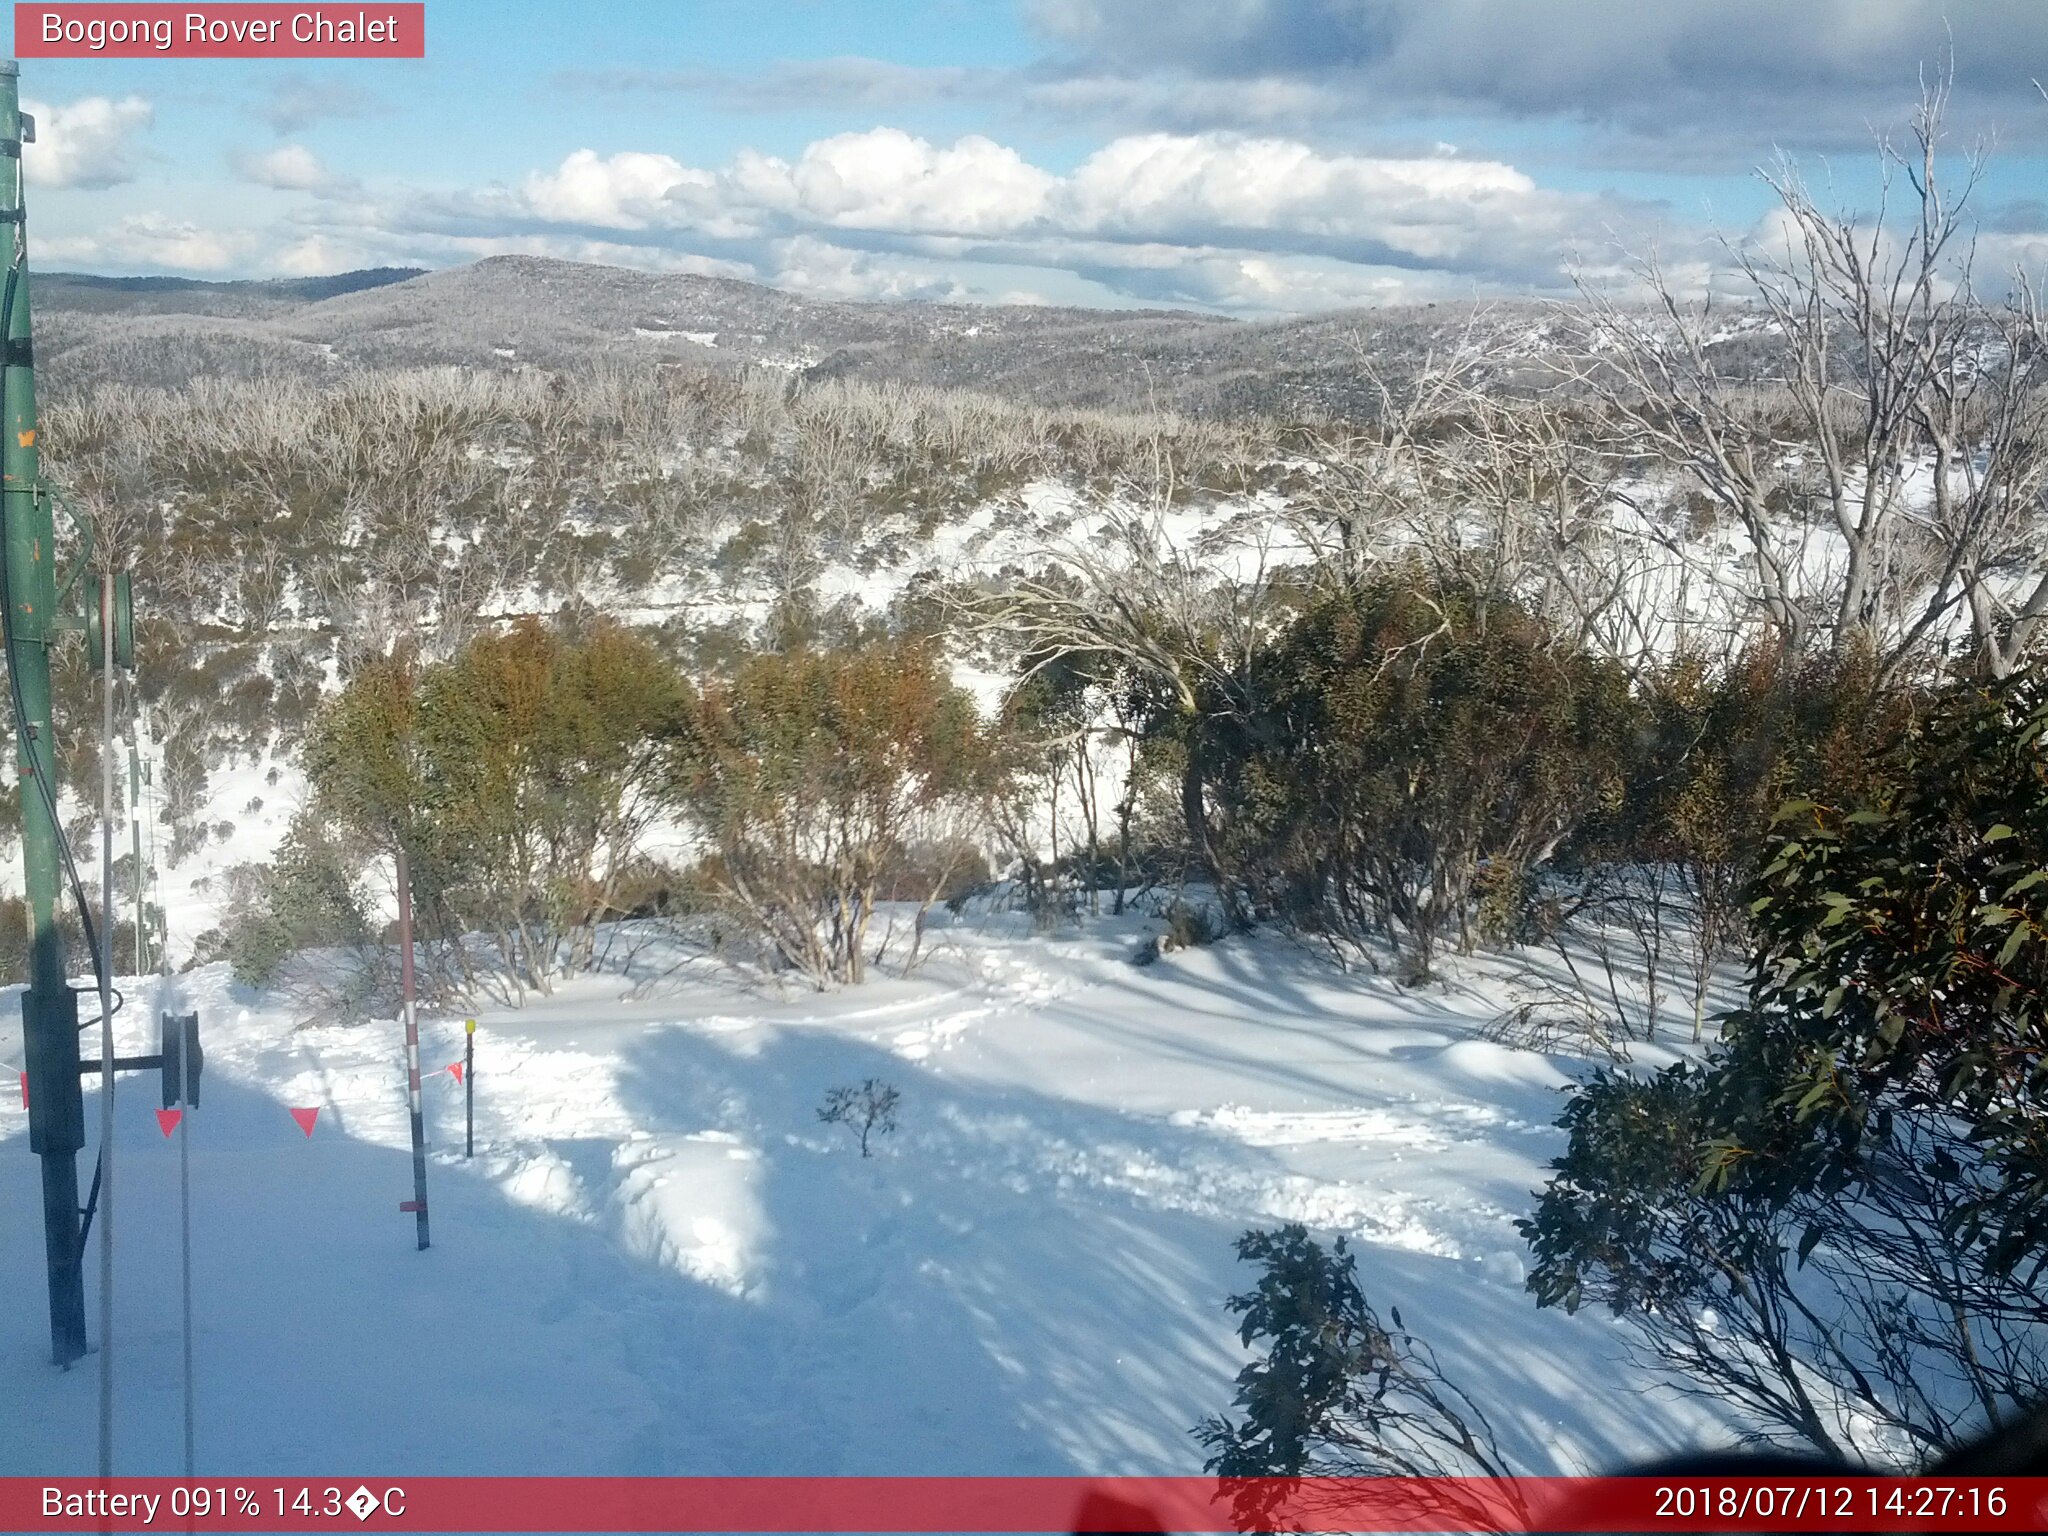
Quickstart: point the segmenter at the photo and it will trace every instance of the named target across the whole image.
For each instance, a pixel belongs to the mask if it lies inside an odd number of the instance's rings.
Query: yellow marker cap
[[[477,1025],[476,1020],[472,1019],[465,1020],[466,1026],[466,1032],[472,1034],[476,1031]]]

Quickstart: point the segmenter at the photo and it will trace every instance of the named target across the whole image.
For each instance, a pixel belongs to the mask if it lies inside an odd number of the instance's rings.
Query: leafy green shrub
[[[1384,1322],[1358,1286],[1355,1261],[1342,1237],[1326,1250],[1297,1223],[1276,1229],[1247,1231],[1234,1244],[1239,1259],[1264,1267],[1254,1290],[1228,1299],[1245,1346],[1264,1345],[1265,1353],[1237,1373],[1235,1403],[1243,1417],[1211,1416],[1194,1431],[1210,1452],[1205,1469],[1225,1480],[1377,1476],[1414,1477],[1512,1477],[1483,1411],[1469,1395],[1445,1378],[1430,1347],[1406,1329],[1396,1307]],[[1274,1521],[1282,1494],[1271,1485],[1253,1483],[1234,1493],[1239,1524],[1248,1531],[1295,1528]]]
[[[1773,1436],[1799,1439],[1831,1455],[1851,1451],[1854,1424],[1875,1425],[1930,1454],[1960,1445],[1985,1418],[1998,1424],[2048,1392],[2048,1307],[2038,1286],[2048,1255],[2048,1075],[2042,1044],[2048,1009],[2048,682],[2038,678],[1949,694],[1868,770],[1879,786],[1867,795],[1793,801],[1781,811],[1750,896],[1755,945],[1747,1005],[1727,1021],[1725,1045],[1703,1065],[1678,1065],[1648,1079],[1597,1076],[1565,1112],[1569,1145],[1525,1230],[1537,1261],[1528,1282],[1542,1304],[1572,1308],[1594,1299],[1626,1319],[1689,1390],[1746,1407]]]
[[[505,633],[480,635],[450,661],[421,668],[402,658],[372,662],[320,711],[309,733],[304,760],[317,809],[376,850],[407,854],[419,924],[461,966],[465,934],[487,934],[514,985],[546,988],[559,966],[590,964],[595,923],[629,910],[623,895],[641,871],[640,840],[659,810],[669,744],[688,689],[678,673],[647,638],[606,623],[575,634],[528,620]]]
[[[273,983],[296,952],[315,947],[361,948],[375,937],[360,874],[361,858],[337,842],[319,822],[303,817],[295,821],[270,866],[242,866],[228,872],[229,889],[217,935],[207,949],[230,962],[237,980],[258,987]]]
[[[701,889],[742,929],[818,986],[864,979],[873,912],[885,888],[927,909],[956,887],[953,863],[929,864],[917,850],[958,849],[971,842],[1006,771],[967,694],[952,684],[935,647],[921,642],[881,642],[844,650],[759,655],[742,664],[730,681],[707,680],[676,734],[669,792],[712,850],[696,872]],[[908,882],[919,865],[928,883],[921,890]]]
[[[1232,868],[1260,909],[1348,942],[1381,935],[1404,943],[1414,972],[1424,975],[1446,936],[1463,946],[1512,934],[1534,878],[1581,822],[1620,796],[1634,709],[1620,668],[1553,638],[1537,618],[1510,602],[1465,590],[1432,590],[1412,571],[1316,599],[1259,659],[1244,717],[1214,732],[1211,783],[1224,811],[1221,836]]]

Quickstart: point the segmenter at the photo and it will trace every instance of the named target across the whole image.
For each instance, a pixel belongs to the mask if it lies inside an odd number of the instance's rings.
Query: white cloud
[[[569,155],[555,172],[527,176],[522,188],[524,202],[534,215],[549,221],[586,224],[619,229],[642,229],[661,219],[665,199],[686,186],[711,183],[707,173],[692,171],[666,154],[623,152],[604,158],[584,148]]]
[[[128,215],[91,234],[38,239],[38,247],[45,261],[109,265],[134,270],[170,269],[200,272],[219,272],[234,268],[257,249],[260,238],[246,231],[210,229],[154,211]]]
[[[868,132],[844,134],[809,145],[787,176],[795,207],[809,217],[834,227],[973,235],[1009,233],[1045,217],[1059,179],[1025,162],[1017,152],[974,134],[942,149],[897,129],[879,128]]]
[[[284,144],[264,152],[240,155],[235,160],[235,168],[244,179],[275,190],[317,193],[331,192],[350,184],[327,169],[312,151],[299,144]]]
[[[88,96],[63,105],[24,101],[23,106],[36,117],[36,142],[24,146],[25,169],[33,185],[93,189],[110,187],[135,179],[136,135],[153,122],[152,104],[138,95],[128,95],[117,100],[103,96]]]
[[[1446,158],[1394,159],[1324,154],[1298,142],[1217,135],[1150,135],[1120,138],[1083,162],[1067,185],[1068,228],[1093,234],[1125,234],[1152,239],[1223,232],[1266,237],[1283,246],[1351,248],[1357,254],[1382,251],[1431,263],[1455,264],[1530,225],[1553,236],[1568,213],[1589,211],[1596,200],[1541,191],[1531,179],[1503,163]]]
[[[1338,154],[1281,136],[1144,133],[1114,139],[1064,173],[1033,164],[1015,149],[977,134],[937,143],[891,127],[821,138],[787,158],[743,150],[721,167],[692,166],[665,152],[578,150],[513,182],[453,193],[345,182],[296,142],[237,159],[242,176],[265,187],[315,193],[261,237],[217,235],[150,216],[128,219],[76,245],[68,259],[213,270],[233,264],[305,274],[373,264],[439,264],[513,252],[736,277],[842,298],[991,300],[1018,291],[1082,300],[1206,306],[1251,315],[1489,292],[1560,291],[1573,250],[1603,247],[1616,229],[1643,245],[1660,237],[1689,255],[1698,237],[1669,229],[1655,211],[1604,196],[1546,188],[1514,165],[1426,146],[1411,154]]]
[[[323,276],[358,269],[375,263],[362,248],[321,236],[312,236],[287,246],[275,256],[275,269],[289,276]]]
[[[816,297],[850,300],[960,300],[974,297],[964,285],[924,262],[887,259],[846,249],[808,234],[776,243],[775,262],[766,279],[775,285]]]
[[[744,150],[722,169],[694,168],[665,153],[577,151],[517,184],[453,198],[426,198],[373,216],[427,234],[464,236],[575,231],[650,251],[692,250],[808,291],[877,296],[941,293],[955,287],[932,263],[1066,268],[1122,292],[1249,308],[1312,308],[1410,289],[1558,287],[1569,246],[1617,224],[1643,223],[1644,211],[1596,195],[1548,190],[1509,164],[1443,152],[1401,156],[1335,155],[1290,139],[1217,133],[1131,135],[1110,142],[1064,176],[1032,164],[1014,149],[974,134],[940,145],[890,127],[816,140],[791,160]],[[1184,288],[1158,275],[1188,268]]]

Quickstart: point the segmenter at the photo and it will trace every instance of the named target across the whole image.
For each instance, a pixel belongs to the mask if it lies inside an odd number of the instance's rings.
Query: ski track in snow
[[[244,1475],[343,1467],[382,1472],[1194,1472],[1201,1460],[1188,1428],[1228,1404],[1242,1351],[1222,1300],[1248,1281],[1229,1244],[1246,1226],[1293,1221],[1353,1240],[1369,1296],[1398,1304],[1455,1376],[1479,1389],[1510,1450],[1531,1470],[1577,1470],[1728,1433],[1694,1405],[1650,1395],[1606,1319],[1539,1312],[1523,1292],[1518,1217],[1559,1142],[1551,1123],[1575,1066],[1477,1040],[1481,1009],[1339,975],[1284,945],[1252,938],[1168,958],[1140,972],[1127,961],[1148,923],[1127,917],[1047,940],[1003,920],[952,924],[917,974],[828,995],[745,990],[728,977],[693,972],[667,996],[608,977],[477,1014],[476,1159],[462,1159],[461,1018],[422,1020],[434,1249],[413,1252],[404,1054],[396,1025],[293,1024],[213,966],[176,980],[207,1032],[206,1094],[194,1118],[202,1471]],[[153,1123],[154,1081],[126,1078],[117,1124],[122,1471],[173,1471],[176,1452],[175,1158]],[[0,1475],[87,1469],[92,1454],[93,1374],[43,1365],[41,1241],[24,1114],[0,1097],[0,1392],[43,1410],[0,1454]],[[823,1090],[875,1076],[902,1089],[898,1128],[864,1161],[844,1129],[816,1119]],[[130,1050],[160,1001],[133,983]],[[311,1139],[284,1112],[321,1108]]]

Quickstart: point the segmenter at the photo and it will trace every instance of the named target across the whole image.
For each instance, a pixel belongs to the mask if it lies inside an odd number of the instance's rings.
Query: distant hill
[[[1397,375],[1470,306],[1372,310],[1253,324],[1196,312],[822,300],[741,281],[506,255],[439,271],[387,267],[320,278],[241,282],[48,274],[37,276],[38,348],[52,390],[81,389],[104,380],[176,386],[202,374],[332,376],[333,370],[445,364],[485,368],[570,368],[602,358],[649,360],[696,368],[767,367],[815,377],[890,379],[969,389],[1053,407],[1162,405],[1202,416],[1370,414],[1375,399],[1358,366],[1362,347]]]
[[[282,298],[319,299],[403,281],[423,275],[430,269],[413,267],[381,267],[325,276],[290,279],[229,280],[220,281],[161,275],[116,276],[62,272],[39,273],[34,280],[43,288],[97,290],[113,293],[148,295],[210,293],[263,295]]]

